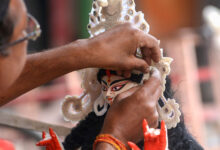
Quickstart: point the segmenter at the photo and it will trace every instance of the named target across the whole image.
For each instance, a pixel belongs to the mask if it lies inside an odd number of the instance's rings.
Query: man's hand
[[[137,142],[143,139],[142,128],[141,130],[142,121],[145,117],[147,119],[148,123],[151,128],[156,128],[158,125],[158,115],[156,105],[160,96],[162,88],[160,87],[161,83],[156,71],[149,80],[144,82],[144,84],[138,87],[133,88],[117,96],[110,108],[105,119],[103,127],[101,133],[105,133],[110,134],[114,136],[120,140],[125,144],[129,141]]]
[[[142,30],[135,29],[132,25],[127,23],[127,24],[120,25],[105,32],[93,38],[86,40],[88,45],[87,51],[86,55],[90,57],[89,58],[93,67],[109,69],[114,70],[123,70],[129,71],[135,69],[139,70],[143,72],[147,72],[150,64],[151,60],[158,62],[161,56],[159,44],[158,40],[154,37],[141,31]],[[137,48],[141,48],[143,55],[143,59],[136,58],[135,55]]]
[[[129,24],[124,24],[116,27],[91,39],[79,40],[66,45],[55,48],[51,50],[46,51],[39,53],[29,55],[26,62],[25,66],[20,76],[12,86],[8,89],[4,91],[0,91],[0,105],[6,104],[8,102],[19,96],[32,89],[48,82],[56,78],[72,71],[81,69],[86,68],[90,68],[94,67],[115,70],[127,77],[130,75],[130,71],[134,69],[139,70],[143,72],[147,72],[150,64],[150,60],[152,59],[156,62],[158,62],[160,58],[160,53],[159,44],[157,40],[153,37],[133,27]],[[134,56],[138,47],[142,48],[144,59],[139,59]]]

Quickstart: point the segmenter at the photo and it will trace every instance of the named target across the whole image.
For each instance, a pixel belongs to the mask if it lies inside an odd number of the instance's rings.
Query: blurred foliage
[[[89,15],[88,15],[91,9],[92,1],[93,0],[78,0],[79,2],[79,12],[80,10],[79,17],[79,27],[81,27],[77,29],[79,29],[79,34],[77,38],[88,38],[89,36],[89,34],[87,30],[87,26],[89,21]]]

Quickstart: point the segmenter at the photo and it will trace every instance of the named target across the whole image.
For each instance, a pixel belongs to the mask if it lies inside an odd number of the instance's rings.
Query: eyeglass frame
[[[42,31],[41,30],[40,25],[36,19],[30,14],[28,14],[27,17],[31,19],[32,21],[33,19],[33,21],[36,26],[33,32],[29,33],[24,37],[15,41],[14,41],[10,43],[8,43],[4,45],[0,46],[0,54],[3,56],[7,56],[9,55],[9,51],[7,49],[10,47],[14,46],[27,40],[31,40],[34,41],[40,36]]]

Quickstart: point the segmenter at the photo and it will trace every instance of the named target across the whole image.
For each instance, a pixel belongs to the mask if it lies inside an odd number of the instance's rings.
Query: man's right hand
[[[117,96],[110,108],[105,119],[103,127],[101,133],[110,134],[114,136],[120,140],[125,144],[129,141],[137,142],[143,139],[142,129],[141,127],[143,119],[146,118],[148,123],[151,128],[156,128],[158,125],[158,115],[156,107],[157,103],[162,91],[161,82],[158,76],[158,72],[154,72],[152,76],[149,80],[145,81],[143,85],[133,88]]]
[[[135,28],[131,24],[127,23],[125,24],[119,25],[93,38],[86,40],[81,40],[87,43],[87,50],[86,55],[90,58],[88,58],[91,62],[87,63],[92,65],[93,67],[102,68],[113,70],[129,71],[134,69],[139,70],[143,72],[147,72],[150,64],[151,60],[158,62],[161,56],[159,44],[158,40],[154,37],[148,34],[147,34],[140,30]],[[137,48],[142,48],[143,59],[140,59],[135,56]]]

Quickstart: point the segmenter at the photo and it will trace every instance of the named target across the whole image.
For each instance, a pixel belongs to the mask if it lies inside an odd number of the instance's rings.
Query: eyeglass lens
[[[27,25],[26,31],[27,33],[28,34],[36,31],[37,26],[36,22],[33,18],[32,16],[28,16]]]

